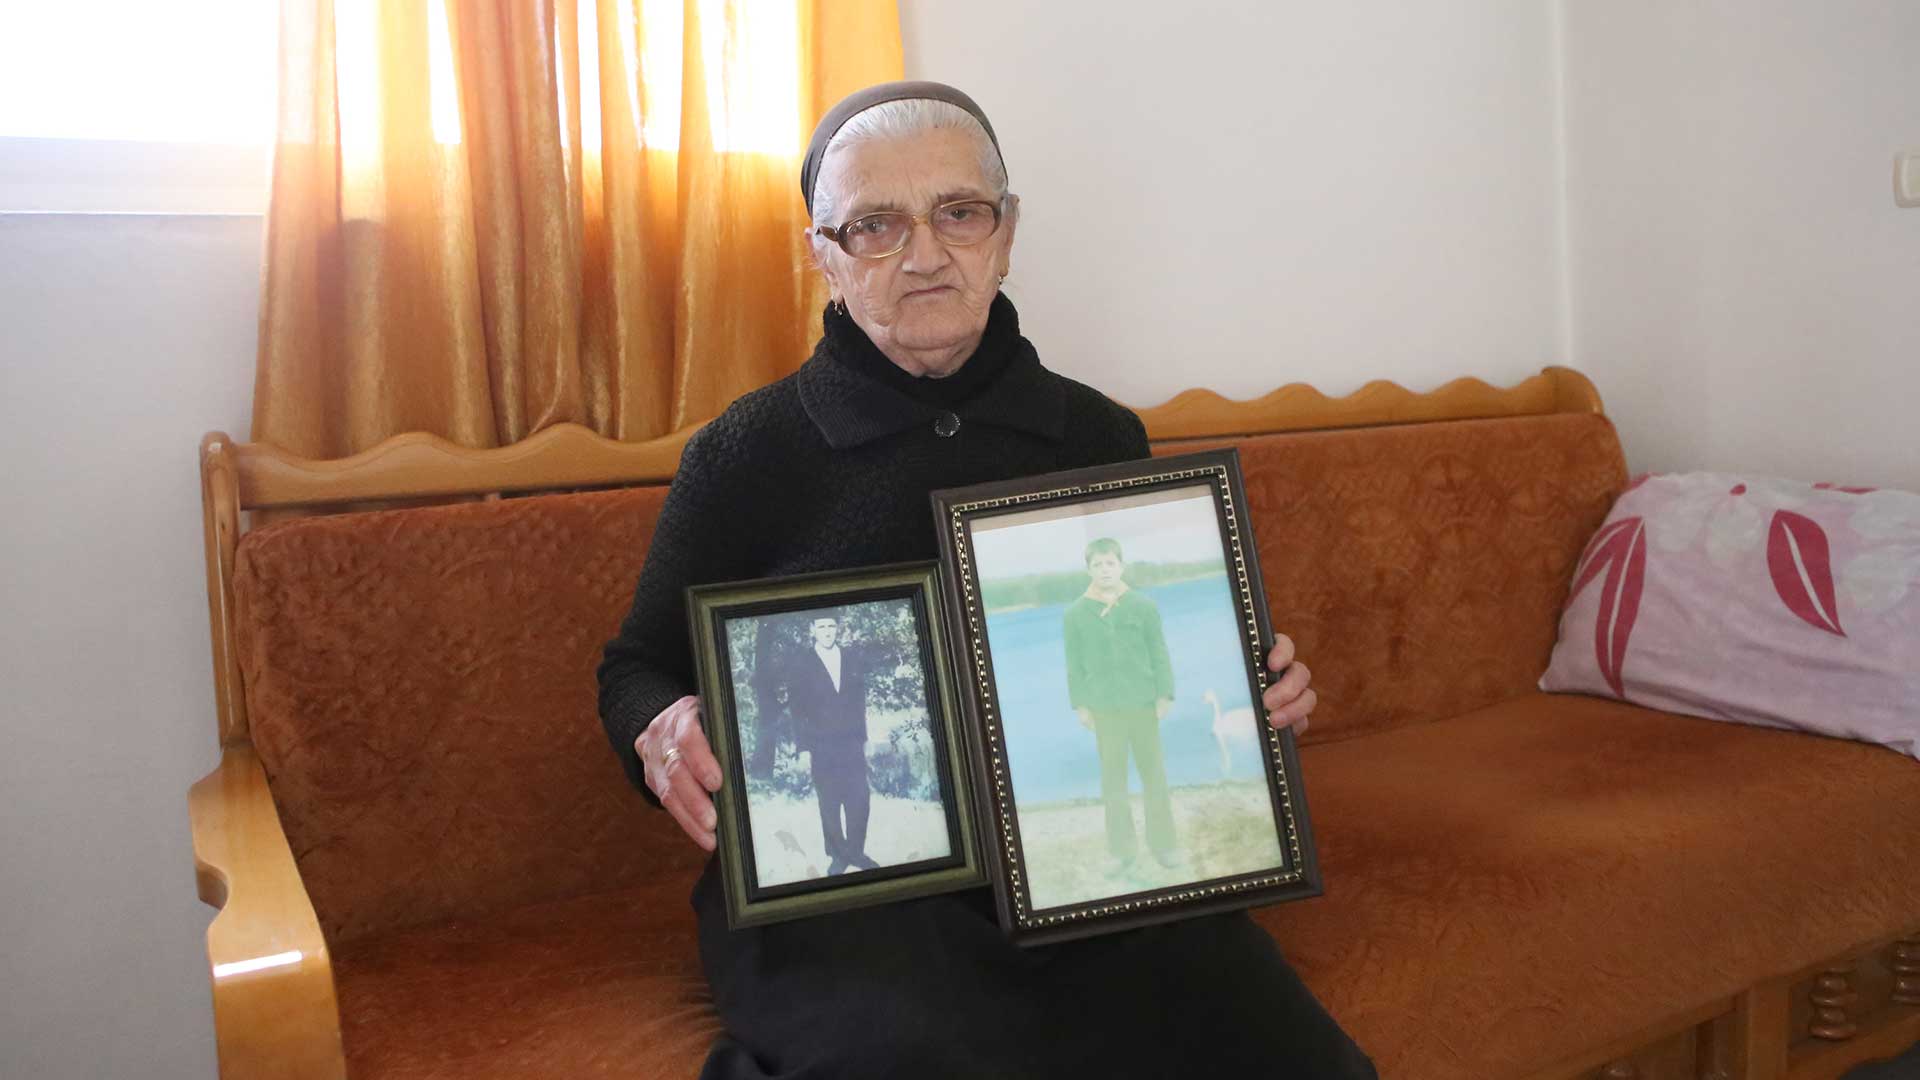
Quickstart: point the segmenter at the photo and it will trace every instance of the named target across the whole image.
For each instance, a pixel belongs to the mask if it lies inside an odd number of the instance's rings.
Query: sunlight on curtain
[[[319,457],[345,456],[400,431],[428,430],[473,447],[509,443],[556,422],[577,421],[618,439],[649,439],[706,420],[739,394],[794,370],[814,340],[825,291],[807,262],[797,178],[803,133],[845,92],[901,75],[898,18],[893,0],[535,0],[497,5],[454,0],[283,0],[280,129],[269,223],[254,437]]]
[[[799,151],[798,112],[794,107],[793,91],[799,84],[797,11],[794,4],[768,0],[752,0],[742,5],[744,18],[727,18],[727,0],[700,0],[701,45],[706,72],[706,90],[715,150],[791,155]]]
[[[453,63],[452,44],[444,5],[432,3],[428,5],[430,114],[435,142],[444,145],[460,142],[461,121],[458,104],[458,93]]]

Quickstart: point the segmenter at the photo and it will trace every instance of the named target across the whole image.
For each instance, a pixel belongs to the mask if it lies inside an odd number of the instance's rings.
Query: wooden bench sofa
[[[1592,386],[1576,372],[1551,368],[1508,390],[1464,380],[1421,396],[1381,382],[1338,401],[1297,385],[1245,404],[1194,391],[1143,415],[1162,451],[1235,442],[1241,449],[1275,624],[1296,638],[1323,698],[1301,757],[1325,872],[1326,896],[1257,913],[1306,979],[1391,1079],[1829,1078],[1920,1037],[1920,765],[1877,747],[1662,714],[1618,702],[1537,692],[1575,558],[1627,480],[1620,447]],[[683,437],[625,446],[562,427],[502,450],[471,452],[405,435],[347,461],[309,462],[212,434],[201,445],[220,764],[189,795],[201,895],[220,910],[207,935],[222,1076],[397,1080],[694,1075],[716,1026],[698,971],[687,892],[702,858],[624,784],[594,716],[593,665],[626,604]]]

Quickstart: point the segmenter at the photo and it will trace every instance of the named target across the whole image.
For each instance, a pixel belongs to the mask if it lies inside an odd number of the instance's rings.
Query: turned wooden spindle
[[[1598,1080],[1639,1080],[1640,1074],[1638,1068],[1632,1061],[1622,1059],[1609,1064],[1603,1068],[1599,1074]]]
[[[1891,1000],[1898,1004],[1920,1006],[1920,937],[1895,942],[1891,966],[1895,979]]]
[[[1847,1009],[1859,996],[1852,986],[1853,971],[1850,966],[1840,965],[1828,968],[1817,978],[1809,998],[1814,1012],[1808,1031],[1812,1037],[1828,1040],[1844,1040],[1852,1037],[1857,1033],[1858,1027],[1848,1016]]]

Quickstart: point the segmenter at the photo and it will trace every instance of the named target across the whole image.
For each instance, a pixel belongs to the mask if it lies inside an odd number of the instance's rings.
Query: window
[[[259,212],[264,209],[276,102],[276,4],[270,0],[194,0],[184,3],[157,3],[152,0],[63,0],[57,3],[8,6],[6,32],[0,35],[0,211]]]
[[[6,32],[0,35],[0,211],[264,212],[278,105],[277,0],[59,0],[9,8]],[[710,123],[716,150],[796,155],[801,137],[793,95],[798,82],[796,0],[697,0]],[[684,0],[638,0],[612,28],[598,25],[594,0],[561,0],[576,6],[581,44],[580,86],[560,93],[578,92],[585,151],[597,154],[600,133],[598,33],[617,32],[626,70],[643,72],[647,84],[628,86],[629,113],[645,115],[644,143],[664,150],[678,144]],[[378,150],[356,141],[378,138],[379,5],[401,0],[335,0],[338,99],[346,165]],[[460,106],[448,36],[446,0],[427,0],[430,107],[435,138],[446,146],[461,142]]]

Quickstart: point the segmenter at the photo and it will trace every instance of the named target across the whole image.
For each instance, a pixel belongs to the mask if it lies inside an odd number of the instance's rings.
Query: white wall
[[[1897,150],[1920,147],[1920,3],[1907,0],[1568,0],[1565,27],[1567,166],[1574,363],[1596,376],[1636,469],[1717,468],[1920,490],[1920,210],[1895,207],[1891,166]]]
[[[197,438],[207,429],[247,430],[255,334],[262,221],[258,217],[0,216],[0,459],[8,462],[0,539],[0,793],[0,1077],[88,1080],[211,1077],[215,1068],[203,935],[212,912],[196,900],[185,792],[216,760],[196,457]]]
[[[1354,1],[1224,0],[1179,4],[1068,0],[901,0],[907,77],[945,80],[971,93],[994,121],[1023,213],[1008,290],[1020,306],[1024,328],[1048,363],[1132,405],[1154,404],[1191,385],[1247,397],[1297,379],[1338,394],[1380,377],[1423,390],[1463,373],[1509,384],[1563,358],[1554,7],[1539,0]]]

